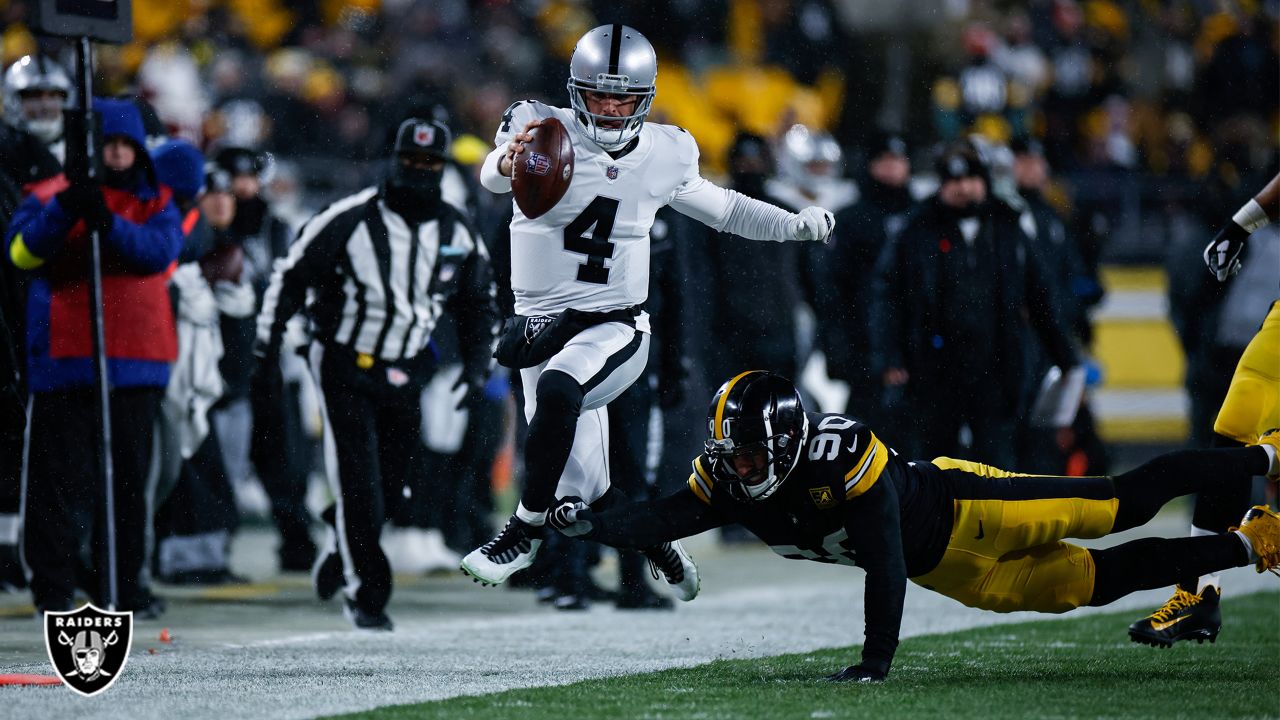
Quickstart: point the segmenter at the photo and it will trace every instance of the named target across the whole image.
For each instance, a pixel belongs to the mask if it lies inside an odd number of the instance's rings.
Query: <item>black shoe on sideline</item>
[[[344,615],[352,624],[356,630],[376,632],[392,632],[394,628],[392,621],[386,613],[382,611],[374,613],[360,609],[349,599],[344,605]]]
[[[345,584],[345,579],[341,559],[337,552],[332,552],[325,555],[318,559],[312,570],[312,576],[313,586],[318,598],[322,601],[326,601],[333,597]]]

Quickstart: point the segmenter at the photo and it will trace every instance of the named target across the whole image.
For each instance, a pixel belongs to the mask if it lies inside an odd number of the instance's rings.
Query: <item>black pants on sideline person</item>
[[[27,477],[23,550],[31,573],[33,599],[38,609],[70,610],[78,577],[87,577],[80,569],[80,547],[87,544],[94,572],[86,575],[100,580],[108,567],[104,490],[98,466],[99,415],[93,387],[36,393],[32,396],[30,445]],[[137,610],[149,607],[152,598],[140,575],[145,561],[148,517],[147,481],[152,454],[153,425],[163,390],[159,388],[119,388],[110,392],[114,478],[115,539],[117,552],[118,610]],[[106,607],[106,583],[101,581],[84,588],[98,605]]]
[[[310,534],[311,517],[305,502],[308,482],[312,465],[313,444],[307,438],[300,403],[301,385],[297,382],[285,382],[281,392],[272,396],[250,395],[254,427],[250,451],[252,460],[271,502],[273,519],[281,537],[279,552],[281,569],[287,571],[310,570],[316,550]]]
[[[311,347],[311,366],[321,392],[325,429],[324,443],[326,471],[335,500],[333,511],[324,513],[327,522],[331,517],[336,537],[336,552],[343,568],[348,596],[359,609],[372,613],[382,612],[390,597],[392,585],[391,568],[379,544],[381,528],[403,498],[403,490],[424,449],[420,434],[421,413],[420,396],[431,367],[427,358],[399,364],[363,361],[349,350],[315,344]]]

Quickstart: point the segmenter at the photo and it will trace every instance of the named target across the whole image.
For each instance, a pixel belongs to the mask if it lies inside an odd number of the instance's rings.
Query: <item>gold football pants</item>
[[[1280,426],[1280,301],[1276,301],[1272,305],[1261,327],[1247,346],[1236,368],[1227,394],[1214,424],[1214,432],[1248,445],[1256,443],[1263,432]]]
[[[1093,595],[1095,571],[1094,560],[1087,549],[1064,542],[1063,538],[1097,538],[1109,533],[1114,523],[1118,504],[1107,479],[1023,475],[972,462],[942,457],[932,463],[945,472],[969,473],[982,481],[967,483],[973,496],[954,500],[954,520],[951,538],[937,567],[912,581],[970,606],[999,612],[1028,611],[1060,613],[1088,603]],[[1026,478],[1011,484],[1001,478]]]

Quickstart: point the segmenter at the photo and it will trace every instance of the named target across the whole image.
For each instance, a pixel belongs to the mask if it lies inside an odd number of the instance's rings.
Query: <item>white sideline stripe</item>
[[[351,631],[343,631],[339,632],[311,633],[303,635],[289,636],[253,642],[244,644],[225,642],[219,643],[222,647],[233,649],[245,649],[284,646],[316,642],[333,639],[351,637]]]
[[[1139,417],[1152,418],[1188,417],[1190,412],[1190,402],[1187,394],[1183,388],[1131,390],[1121,389],[1100,389],[1093,392],[1090,399],[1091,406],[1097,416],[1106,419]]]
[[[1168,297],[1160,290],[1120,290],[1108,292],[1099,306],[1092,311],[1091,316],[1094,322],[1133,320],[1167,320],[1169,316]]]

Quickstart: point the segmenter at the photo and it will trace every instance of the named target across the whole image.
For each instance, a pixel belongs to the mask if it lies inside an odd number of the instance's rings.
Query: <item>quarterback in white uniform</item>
[[[657,211],[665,204],[716,229],[756,240],[826,241],[835,222],[830,212],[811,206],[796,214],[712,184],[700,176],[697,141],[681,127],[644,122],[655,94],[656,56],[650,43],[632,28],[616,24],[599,26],[580,38],[572,58],[568,86],[571,108],[557,108],[534,101],[515,102],[502,117],[493,150],[484,161],[480,182],[493,193],[510,192],[513,160],[533,138],[529,131],[546,118],[558,118],[569,132],[575,155],[573,178],[565,195],[551,210],[533,220],[516,208],[510,227],[515,318],[509,322],[498,352],[499,361],[521,369],[529,431],[525,451],[526,483],[519,507],[498,537],[464,557],[462,570],[480,582],[496,585],[531,564],[540,544],[548,509],[556,497],[576,496],[592,504],[608,491],[606,405],[639,377],[648,357],[649,319],[643,308],[649,285],[649,233]],[[677,542],[644,550],[683,600],[697,594],[697,570]]]

